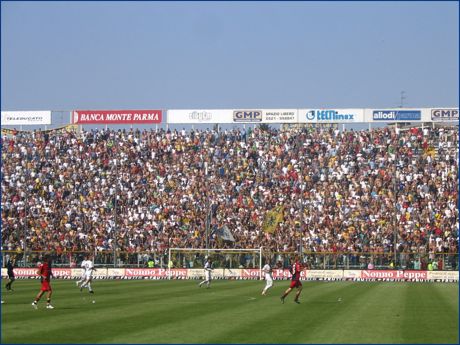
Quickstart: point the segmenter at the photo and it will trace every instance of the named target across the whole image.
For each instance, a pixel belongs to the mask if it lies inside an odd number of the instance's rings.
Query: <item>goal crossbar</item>
[[[169,248],[168,253],[168,279],[171,279],[171,252],[174,251],[186,253],[201,252],[214,253],[218,254],[222,253],[235,254],[247,252],[254,253],[259,253],[259,269],[260,271],[259,276],[262,280],[262,259],[263,247],[259,248],[249,249],[227,249],[205,248]]]

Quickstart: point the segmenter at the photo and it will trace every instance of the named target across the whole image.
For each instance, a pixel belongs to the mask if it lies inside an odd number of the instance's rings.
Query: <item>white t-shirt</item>
[[[265,265],[262,269],[265,274],[265,278],[266,280],[270,280],[272,279],[272,275],[271,272],[272,272],[271,268],[269,264],[265,264]]]
[[[92,261],[90,260],[84,260],[81,265],[81,267],[85,269],[85,275],[90,276],[92,275],[93,269],[94,266]]]
[[[204,267],[205,271],[209,272],[212,271],[212,263],[210,262],[206,262]]]

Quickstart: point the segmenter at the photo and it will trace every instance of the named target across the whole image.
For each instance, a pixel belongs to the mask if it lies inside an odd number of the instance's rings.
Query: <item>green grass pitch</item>
[[[128,280],[96,281],[92,284],[95,291],[94,300],[86,289],[82,294],[72,280],[56,280],[52,282],[54,310],[45,309],[46,299],[42,298],[36,311],[30,305],[40,286],[39,280],[18,280],[13,284],[14,292],[5,291],[4,286],[6,281],[2,279],[2,298],[6,303],[2,305],[1,343],[242,343],[459,343],[459,321],[458,284],[393,282],[303,282],[304,287],[299,305],[293,302],[294,290],[286,299],[286,304],[281,304],[279,296],[289,286],[289,281],[277,281],[267,296],[260,296],[265,281],[213,281],[211,289],[198,288],[196,280]]]

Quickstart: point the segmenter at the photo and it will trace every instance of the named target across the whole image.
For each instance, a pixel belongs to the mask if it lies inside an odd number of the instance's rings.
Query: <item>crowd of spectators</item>
[[[395,245],[398,253],[417,253],[435,259],[435,253],[458,253],[458,128],[412,128],[404,130],[387,127],[360,131],[342,131],[332,128],[275,129],[255,127],[248,130],[84,130],[79,133],[21,132],[2,136],[2,250],[53,251],[57,253],[84,251],[106,251],[163,253],[170,247],[204,248],[206,244],[206,228],[209,220],[209,246],[215,248],[257,248],[261,246],[273,252],[296,251],[301,243],[304,252],[370,252],[384,255],[392,253]],[[284,206],[283,220],[274,233],[264,232],[263,222],[267,212],[278,206]],[[234,242],[221,240],[214,230],[226,225],[234,237]]]

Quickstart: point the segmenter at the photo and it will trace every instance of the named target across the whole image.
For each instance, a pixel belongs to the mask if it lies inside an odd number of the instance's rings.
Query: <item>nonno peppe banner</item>
[[[331,280],[376,281],[432,281],[455,282],[459,281],[459,271],[430,271],[408,270],[306,270],[301,272],[301,280]],[[153,268],[98,268],[93,274],[95,279],[105,278],[114,279],[118,278],[137,279],[141,278],[160,279],[169,279],[169,269]],[[214,269],[212,275],[213,279],[259,279],[260,275],[260,269]],[[193,269],[171,268],[171,279],[198,279],[204,277],[204,269]],[[52,271],[54,279],[61,279],[80,278],[82,275],[82,269],[78,268],[53,268]],[[29,268],[14,268],[14,273],[17,278],[38,278],[36,266]],[[291,279],[291,272],[287,269],[273,269],[272,274],[273,279],[278,280],[287,280]],[[7,278],[7,269],[2,267],[1,274],[3,278]]]
[[[75,110],[73,113],[73,123],[76,124],[157,124],[162,122],[162,110]]]
[[[4,125],[51,125],[51,111],[1,111],[1,124]]]
[[[124,274],[125,277],[148,277],[165,278],[169,276],[169,269],[153,268],[126,268]],[[187,278],[187,269],[174,268],[170,270],[171,277],[180,278]]]

